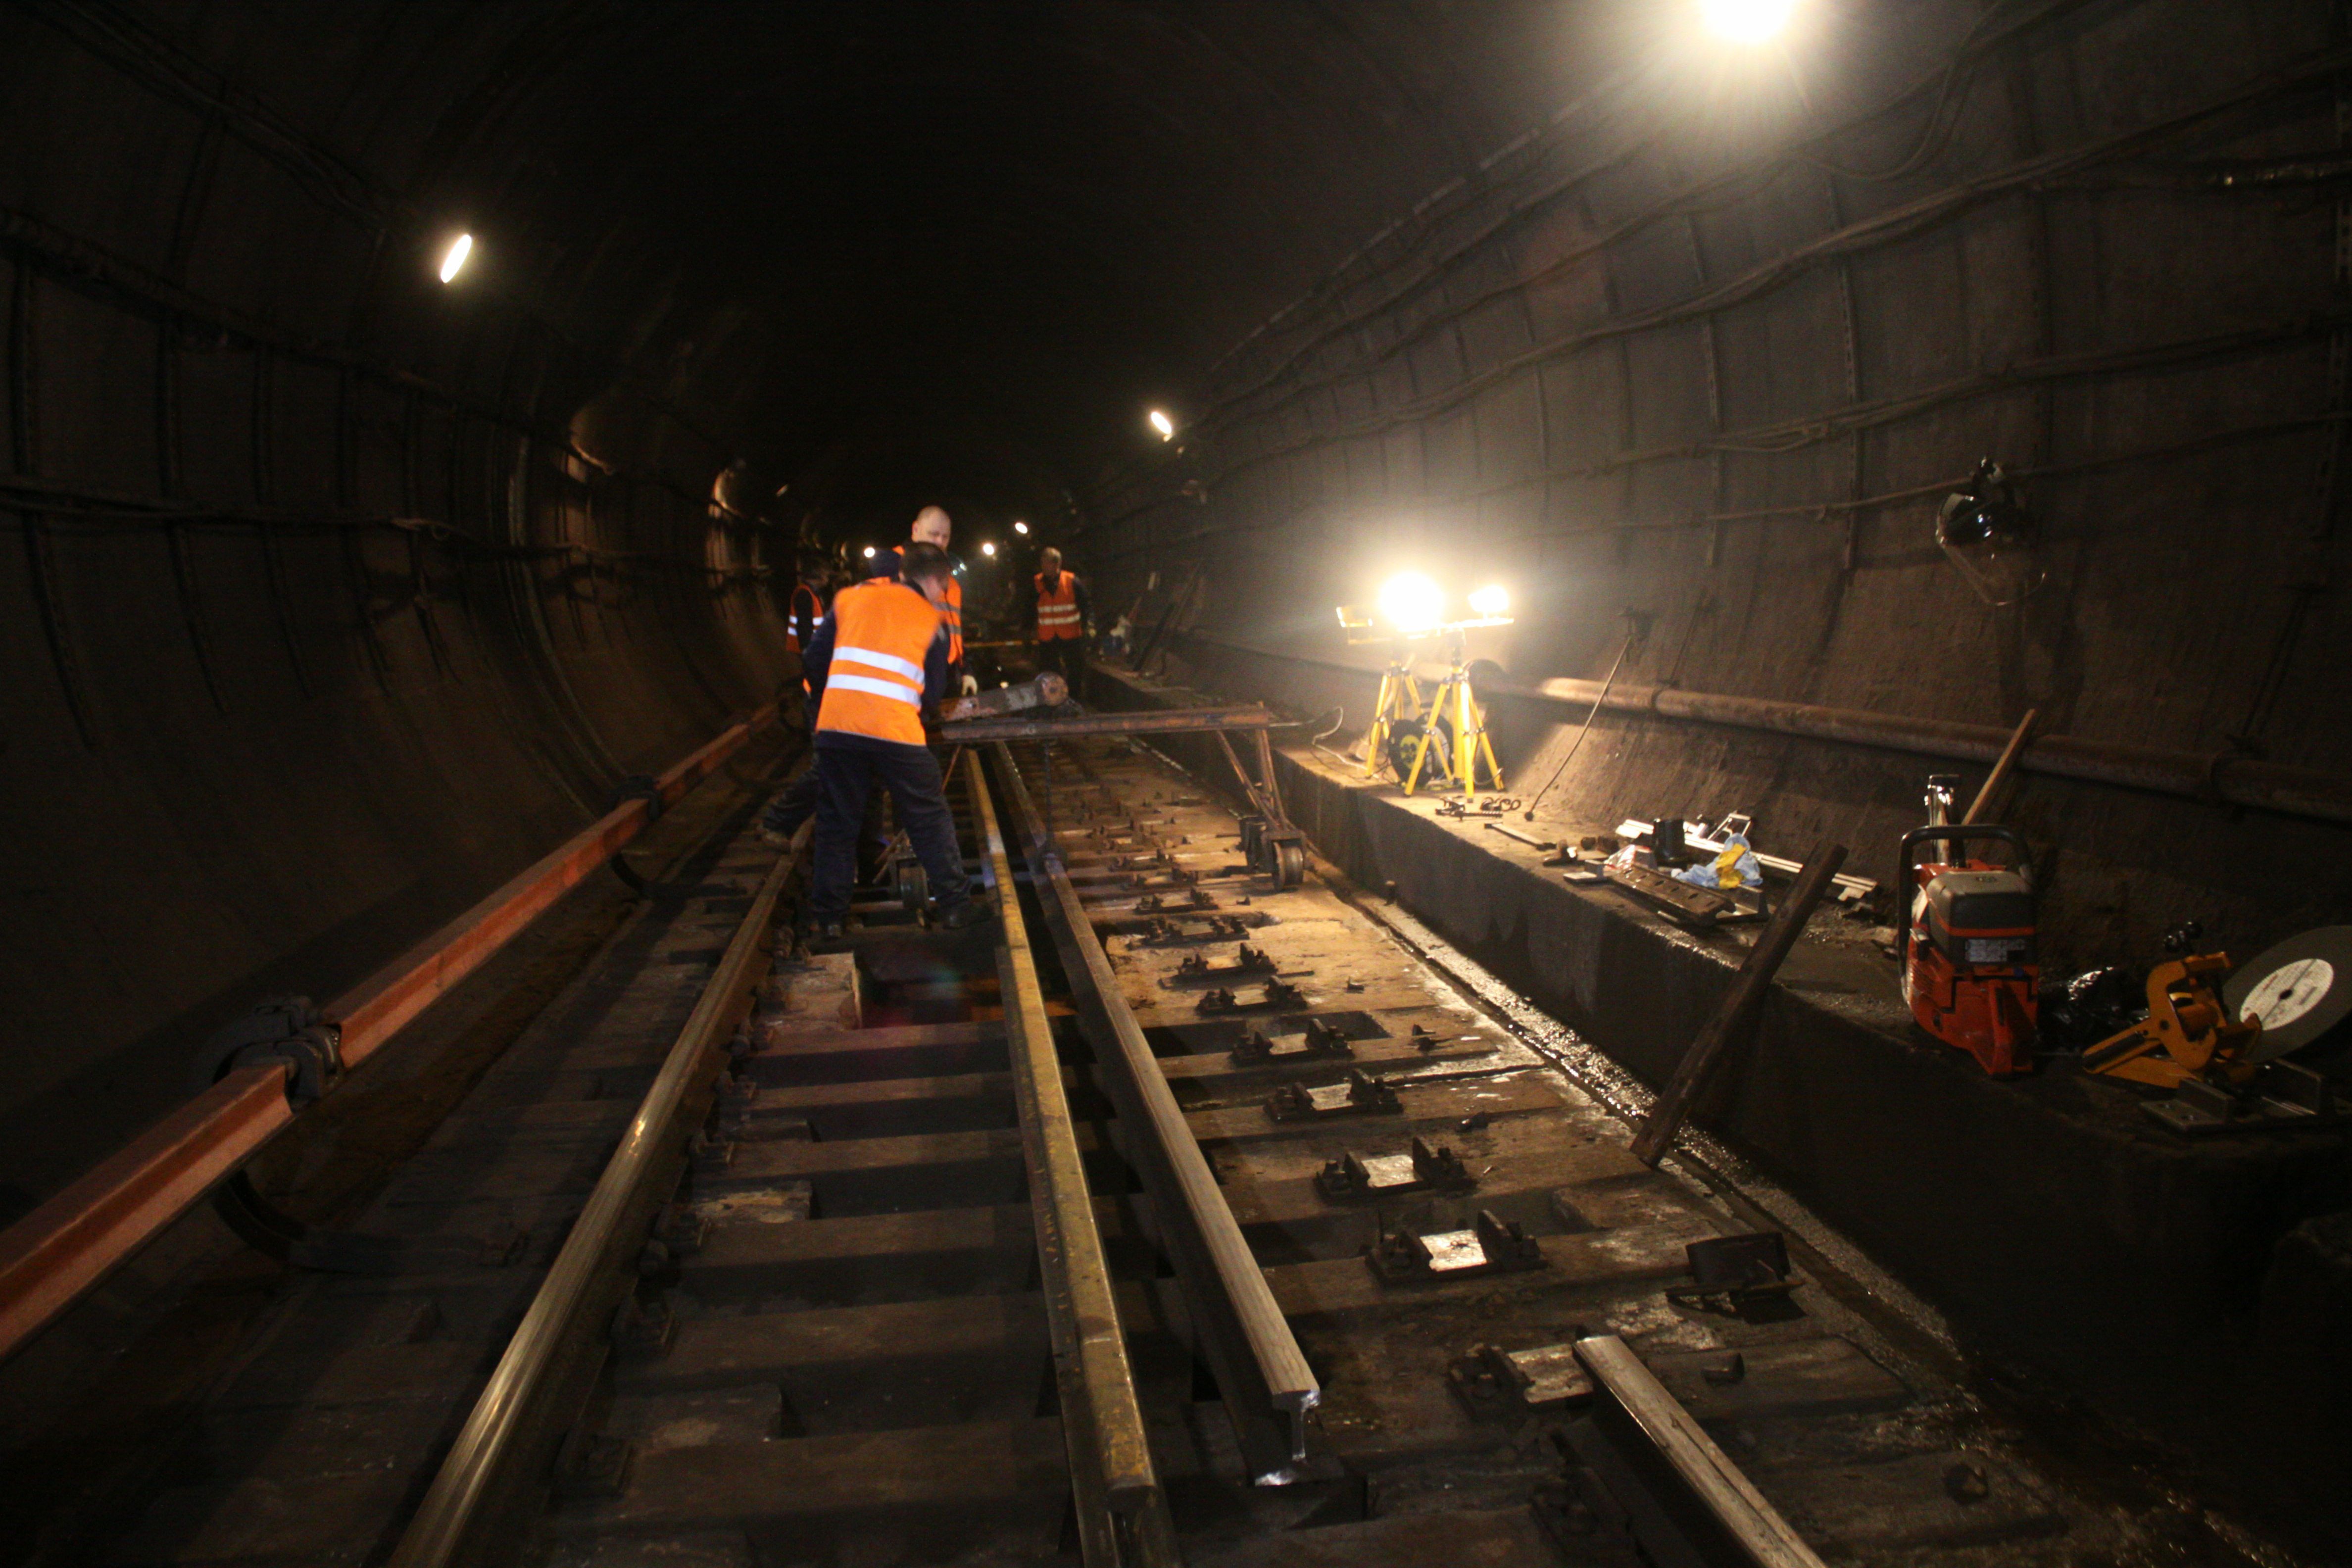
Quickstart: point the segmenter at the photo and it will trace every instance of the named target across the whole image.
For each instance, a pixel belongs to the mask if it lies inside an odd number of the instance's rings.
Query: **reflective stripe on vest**
[[[841,590],[833,605],[836,641],[816,724],[817,731],[857,734],[914,745],[925,742],[919,711],[924,691],[924,660],[942,625],[942,616],[918,590],[885,577]]]
[[[1073,573],[1061,572],[1056,588],[1048,591],[1045,574],[1040,572],[1035,578],[1037,599],[1037,637],[1039,641],[1076,639],[1082,635],[1082,623],[1076,599],[1076,580]]]

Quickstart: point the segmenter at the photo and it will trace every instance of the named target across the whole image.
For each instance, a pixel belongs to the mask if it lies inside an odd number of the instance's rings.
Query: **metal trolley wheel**
[[[1276,885],[1280,889],[1298,887],[1304,880],[1307,858],[1303,846],[1296,842],[1282,842],[1276,845],[1274,875]]]
[[[920,913],[929,904],[928,875],[919,860],[910,856],[900,859],[896,866],[896,885],[897,896],[905,909],[913,913]]]

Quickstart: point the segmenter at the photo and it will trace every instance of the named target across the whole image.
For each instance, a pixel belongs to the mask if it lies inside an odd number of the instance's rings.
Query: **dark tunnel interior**
[[[1381,650],[1350,644],[1332,612],[1415,570],[1450,598],[1504,584],[1513,624],[1472,635],[1516,795],[1548,778],[1565,830],[1750,812],[1780,855],[1833,837],[1881,881],[1956,733],[2033,721],[2042,754],[2011,818],[2035,848],[2042,977],[2155,959],[2184,921],[2240,958],[2352,918],[2352,622],[2345,594],[2352,354],[2352,9],[2337,0],[1804,0],[1769,47],[1730,45],[1658,0],[10,0],[0,5],[0,1220],[14,1222],[188,1096],[196,1046],[264,996],[336,994],[407,949],[750,710],[799,692],[784,618],[797,556],[890,545],[926,504],[952,513],[976,638],[1051,542],[1090,585],[1098,629],[1163,655],[1162,676],[1314,721],[1279,743],[1362,735]],[[2100,1197],[2160,1247],[2191,1209],[2223,1252],[2160,1264],[2162,1334],[2261,1336],[2294,1289],[2312,1384],[2336,1404],[2294,1430],[2295,1465],[2345,1448],[2352,1388],[2352,1176],[2341,1146],[2192,1161],[2135,1125],[2084,1145],[2148,1159],[2168,1199]],[[1465,877],[1433,869],[1416,913],[1508,977],[1555,977],[1580,1028],[1603,1016],[1581,964]],[[1804,1110],[1748,1138],[1766,1167],[1862,1234],[1874,1176]],[[1991,586],[1937,543],[1937,509],[1989,458],[2014,478],[2027,542]],[[2037,1178],[1957,1110],[1934,1143],[1991,1216],[2034,1210]],[[1970,1331],[2006,1314],[1924,1240],[1893,1265]],[[2084,1384],[2177,1436],[2197,1419],[2140,1390],[2154,1326]],[[1334,826],[1317,847],[1370,886],[1405,841]],[[2100,1314],[2056,1251],[2003,1286]],[[2273,1246],[2306,1232],[2305,1285],[2283,1284]],[[2065,1087],[2033,1089],[2027,1121],[2077,1114]]]

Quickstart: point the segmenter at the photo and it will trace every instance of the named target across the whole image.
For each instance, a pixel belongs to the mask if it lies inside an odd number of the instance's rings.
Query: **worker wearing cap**
[[[887,789],[950,929],[963,929],[985,919],[988,911],[972,898],[938,763],[925,742],[922,710],[950,697],[945,609],[953,570],[943,550],[915,541],[900,552],[898,580],[877,577],[836,594],[831,618],[804,658],[812,679],[823,687],[814,741],[819,791],[810,914],[822,936],[837,939],[846,921],[856,865],[856,842],[873,784]]]
[[[949,663],[951,691],[970,694],[977,689],[975,681],[966,673],[962,622],[962,592],[960,579],[951,576],[943,614],[949,636]],[[951,538],[952,525],[950,514],[938,505],[927,505],[918,512],[911,526],[909,542],[929,543],[946,553]],[[907,545],[894,546],[894,552],[903,558]]]
[[[1072,699],[1081,698],[1086,669],[1085,636],[1091,618],[1089,600],[1083,582],[1073,573],[1063,570],[1061,552],[1050,545],[1042,552],[1041,570],[1034,578],[1034,616],[1037,667],[1041,673],[1050,670],[1062,674]]]

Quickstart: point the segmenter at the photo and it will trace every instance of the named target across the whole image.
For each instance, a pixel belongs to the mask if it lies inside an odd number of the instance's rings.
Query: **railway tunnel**
[[[1064,1436],[1125,1407],[1050,1375],[1035,1560],[1683,1562],[1757,1546],[1694,1504],[1664,1546],[1556,1400],[1495,1425],[1448,1360],[1626,1343],[1786,1547],[1894,1562],[1991,1550],[2039,1561],[2342,1561],[2352,1309],[2344,496],[2352,393],[2352,19],[2329,0],[881,0],[861,5],[14,0],[0,10],[0,1309],[12,1552],[27,1563],[458,1560],[406,1554],[625,1123],[652,1056],[545,1054],[737,1025],[729,1135],[697,1149],[1056,1124],[1022,1078],[1024,1040],[1067,1072],[1152,1457],[1115,1531]],[[793,934],[804,847],[778,850],[754,814],[807,764],[793,583],[819,561],[846,578],[929,504],[951,516],[971,667],[988,685],[1030,675],[1038,552],[1055,547],[1087,585],[1086,717],[974,730],[950,781],[977,889],[1003,912],[978,936],[866,910],[839,950]],[[491,1446],[495,1523],[464,1516],[466,1549],[527,1537],[550,1561],[949,1562],[972,1542],[877,1525],[891,1508],[987,1513],[998,1500],[927,1493],[707,1518],[660,1478],[761,1445],[814,1492],[855,1469],[821,1445],[899,1432],[872,1404],[905,1367],[603,1390]],[[1448,1297],[1382,1273],[1395,1214],[1287,1216],[1297,1159],[1394,1158],[1369,1106],[1475,1156],[1482,1208],[1437,1184],[1500,1286]],[[1820,1358],[1801,1413],[1773,1390],[1802,1339],[1784,1319],[1687,1308],[1684,1236],[1785,1235]],[[910,1312],[932,1290],[781,1264],[754,1289],[675,1234],[639,1295]],[[431,1407],[333,1405],[331,1377],[236,1393],[271,1345],[439,1355]],[[785,1214],[848,1227],[873,1214],[962,1213],[913,1174],[778,1176]],[[1914,929],[1916,862],[2026,888],[2031,911],[1975,940]],[[468,1125],[508,1150],[572,1129],[528,1195],[394,1200],[456,1183]],[[430,1247],[331,1247],[251,1226],[488,1226],[520,1239],[466,1266]],[[713,1239],[766,1202],[744,1154],[678,1156]],[[373,1425],[319,1500],[238,1454]],[[1327,1079],[1352,1053],[1368,1089],[1277,1115],[1288,1037]],[[1485,1068],[1398,1073],[1381,1041],[1492,1037]],[[1275,1460],[1270,1335],[1318,1379]],[[910,1474],[982,1468],[977,1438],[875,1450]],[[1568,1149],[1617,1147],[1674,1110],[1664,1166],[1609,1168]],[[1643,1426],[1611,1352],[1570,1408]],[[2014,841],[1906,840],[1948,797]],[[236,1072],[255,1122],[194,1155]],[[883,1046],[948,1054],[849,1093]],[[1187,1459],[1168,1407],[1234,1415]],[[1573,1261],[1667,1245],[1664,1279]],[[986,1212],[1045,1201],[1046,1153]]]

